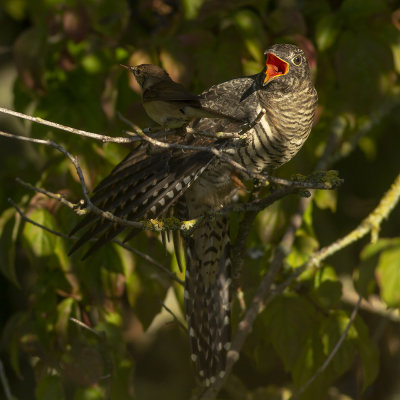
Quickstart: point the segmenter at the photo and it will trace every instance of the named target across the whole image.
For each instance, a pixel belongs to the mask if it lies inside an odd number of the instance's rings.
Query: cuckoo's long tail
[[[231,335],[230,312],[230,293],[231,269],[229,231],[229,222],[226,216],[218,216],[214,219],[205,221],[187,240],[187,254],[185,286],[185,306],[190,338],[191,358],[197,365],[198,373],[207,386],[214,382],[217,377],[225,374],[226,356],[230,346]]]

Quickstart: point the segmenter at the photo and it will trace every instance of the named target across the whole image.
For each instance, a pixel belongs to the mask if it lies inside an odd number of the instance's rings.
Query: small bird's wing
[[[180,102],[190,103],[191,106],[197,107],[201,107],[198,97],[189,91],[181,85],[171,80],[166,81],[161,81],[158,83],[153,85],[145,90],[143,94],[143,101],[150,101],[155,100],[159,101]]]

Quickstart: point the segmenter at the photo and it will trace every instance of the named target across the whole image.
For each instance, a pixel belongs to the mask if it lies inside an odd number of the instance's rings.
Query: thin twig
[[[67,200],[64,194],[56,193],[54,193],[42,188],[39,188],[28,183],[21,179],[22,178],[17,177],[16,180],[17,182],[26,188],[37,192],[42,194],[50,198],[54,199],[58,201],[69,208],[75,211],[76,214],[81,215],[88,213],[86,212],[88,211],[81,210],[80,207],[81,207],[83,202],[82,201],[76,204],[71,202]]]
[[[114,243],[116,243],[125,249],[132,252],[133,253],[138,255],[158,268],[163,272],[168,275],[171,279],[175,281],[181,285],[184,285],[184,281],[183,281],[177,277],[177,275],[172,272],[165,267],[153,258],[147,254],[144,253],[118,240],[113,240]]]
[[[329,355],[321,366],[317,369],[313,375],[297,392],[292,399],[298,399],[304,392],[315,380],[328,366],[338,351],[340,347],[346,338],[351,327],[355,319],[359,309],[362,298],[362,296],[360,295],[347,324],[345,329]]]
[[[10,198],[8,198],[8,202],[14,207],[23,220],[33,225],[50,233],[56,236],[61,237],[69,240],[69,236],[60,232],[55,231],[33,220],[26,216],[14,201]]]
[[[115,238],[112,242],[133,253],[136,254],[155,266],[170,277],[173,280],[182,285],[185,283],[180,279],[173,273],[166,268],[150,256],[122,242],[116,239]],[[56,236],[64,238],[64,239],[73,240],[78,238],[75,236],[70,236],[66,234],[53,230],[37,222],[26,216],[18,206],[13,200],[9,198],[8,200],[22,218],[25,221]]]
[[[92,333],[103,340],[104,338],[105,333],[103,332],[96,331],[96,330],[88,326],[88,325],[81,321],[75,318],[71,317],[70,316],[69,320]]]
[[[188,333],[188,329],[187,328],[177,317],[169,307],[168,307],[163,303],[161,303],[162,308],[164,308],[173,318],[176,323],[182,328],[185,333]]]

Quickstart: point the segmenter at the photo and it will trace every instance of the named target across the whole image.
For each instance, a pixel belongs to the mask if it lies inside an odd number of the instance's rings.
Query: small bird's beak
[[[264,86],[270,81],[275,78],[279,76],[285,75],[289,70],[289,64],[272,53],[270,52],[266,52],[266,65],[265,78],[263,84]]]
[[[133,67],[129,66],[130,65],[120,64],[120,66],[128,70],[129,71],[131,71]]]

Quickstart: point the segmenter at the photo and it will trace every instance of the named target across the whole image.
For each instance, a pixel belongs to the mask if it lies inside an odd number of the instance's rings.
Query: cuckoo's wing
[[[149,218],[156,218],[164,213],[174,204],[205,169],[214,156],[209,152],[194,152],[177,150],[149,153],[146,145],[142,145],[130,153],[95,189],[91,201],[103,211],[109,211],[116,216],[133,221]],[[86,227],[86,230],[70,250],[70,254],[92,239],[97,238],[87,253],[85,257],[114,238],[118,234],[127,228],[126,226],[116,224],[92,212],[83,218],[71,232],[70,235],[75,234]],[[199,143],[198,139],[193,139],[187,143]],[[138,231],[133,229],[134,234]]]
[[[255,76],[244,77],[235,79],[214,85],[200,94],[199,97],[202,107],[215,111],[240,121],[251,122],[255,112],[254,110],[258,104],[256,91],[257,91],[259,75],[253,75]]]

